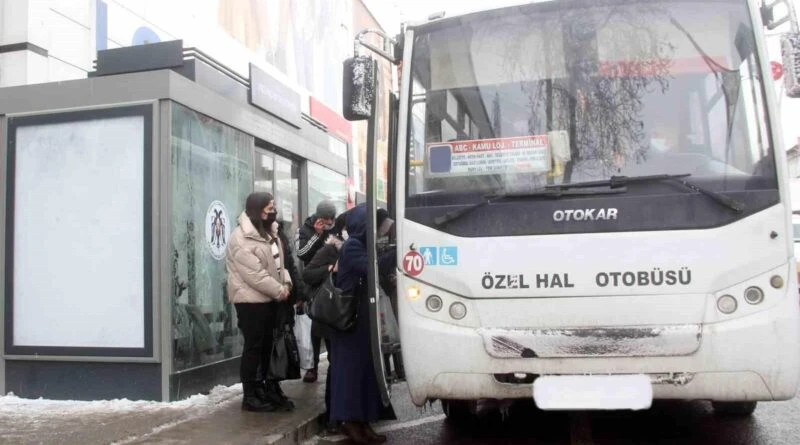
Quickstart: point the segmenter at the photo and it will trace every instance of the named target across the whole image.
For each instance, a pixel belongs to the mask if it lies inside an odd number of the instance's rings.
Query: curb
[[[304,420],[291,431],[281,434],[274,434],[266,437],[258,444],[269,445],[299,445],[306,441],[311,439],[321,431],[321,419],[324,412],[320,412]]]

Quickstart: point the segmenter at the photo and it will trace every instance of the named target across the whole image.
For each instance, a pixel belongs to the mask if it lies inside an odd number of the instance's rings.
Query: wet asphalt
[[[635,412],[546,412],[537,409],[532,401],[517,402],[505,411],[490,404],[481,405],[477,417],[465,425],[455,425],[446,420],[438,402],[423,409],[417,408],[411,404],[404,384],[394,385],[393,404],[399,420],[378,424],[376,430],[387,435],[389,444],[450,445],[497,445],[538,444],[593,445],[658,444],[793,445],[800,443],[800,397],[786,402],[761,402],[751,417],[732,417],[715,414],[708,402],[656,401],[650,410]],[[348,444],[348,440],[341,436],[315,437],[307,445]]]

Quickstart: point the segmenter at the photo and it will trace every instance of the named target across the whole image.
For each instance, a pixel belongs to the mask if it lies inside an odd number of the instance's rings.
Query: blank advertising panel
[[[14,224],[7,232],[7,268],[6,307],[12,309],[11,339],[6,338],[7,349],[21,353],[43,353],[51,355],[145,355],[152,350],[150,276],[146,266],[149,262],[149,180],[152,107],[146,106],[104,111],[69,113],[52,120],[54,115],[20,119],[12,127],[9,161],[9,192],[11,199],[7,224]],[[121,349],[134,354],[114,354]]]

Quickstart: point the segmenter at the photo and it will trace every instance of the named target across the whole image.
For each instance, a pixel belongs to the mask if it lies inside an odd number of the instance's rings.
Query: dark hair
[[[252,224],[261,235],[264,236],[268,233],[270,228],[264,227],[263,221],[261,218],[261,214],[263,210],[270,202],[274,201],[274,197],[270,193],[262,192],[254,192],[247,197],[245,205],[245,211]]]
[[[346,226],[346,220],[348,212],[344,212],[339,215],[335,218],[334,228],[332,232],[335,236],[340,237],[342,232]]]
[[[378,208],[376,212],[376,227],[380,227],[389,215],[387,210],[386,210],[382,208]]]

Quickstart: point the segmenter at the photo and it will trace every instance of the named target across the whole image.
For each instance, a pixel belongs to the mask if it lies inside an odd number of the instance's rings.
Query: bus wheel
[[[754,413],[758,403],[754,401],[744,402],[719,402],[715,401],[711,403],[714,409],[717,414],[737,416],[748,416]]]
[[[471,423],[475,418],[477,411],[477,401],[471,400],[441,400],[442,408],[446,416],[448,422],[458,425],[466,425]]]

